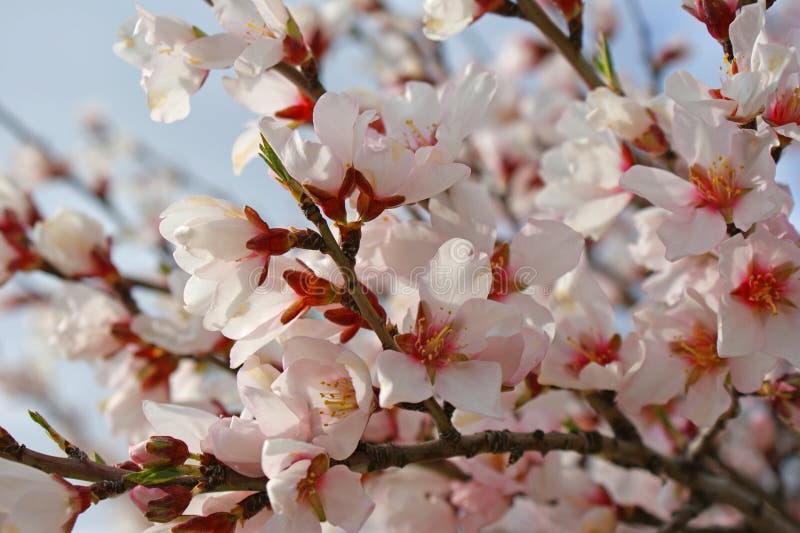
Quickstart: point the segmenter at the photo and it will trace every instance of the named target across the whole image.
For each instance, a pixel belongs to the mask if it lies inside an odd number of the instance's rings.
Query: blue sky
[[[40,135],[46,137],[62,154],[74,150],[80,138],[79,111],[89,106],[102,108],[113,123],[136,138],[141,138],[206,180],[235,191],[235,199],[258,208],[269,222],[302,224],[300,216],[281,188],[268,180],[263,167],[254,162],[240,178],[232,174],[229,161],[231,145],[245,122],[254,118],[227,97],[219,82],[221,75],[213,72],[203,89],[192,98],[192,113],[186,120],[168,125],[151,122],[135,69],[115,57],[111,49],[118,26],[134,12],[134,2],[123,0],[83,0],[79,2],[40,0],[36,2],[7,2],[0,18],[0,103],[10,108]],[[719,79],[720,47],[708,37],[702,26],[679,8],[680,0],[639,0],[645,11],[656,47],[671,38],[683,38],[694,46],[692,57],[681,65],[713,85]],[[93,373],[87,364],[61,362],[52,368],[56,390],[66,404],[92,415],[92,431],[84,443],[88,448],[99,446],[106,425],[93,414],[106,393],[94,385]],[[0,424],[35,449],[54,450],[24,413],[29,403],[0,397],[3,410]],[[349,46],[337,52],[323,74],[327,87],[340,90],[366,79],[358,74],[367,58]],[[202,0],[141,1],[142,5],[155,12],[171,12],[212,33],[218,26]],[[614,44],[615,58],[622,72],[633,72],[636,79],[642,79],[639,45],[626,19],[622,21],[623,30]],[[531,33],[530,25],[488,16],[469,32],[476,32],[493,47],[513,30]],[[102,506],[79,520],[76,532],[100,531],[113,512]],[[466,59],[469,35],[455,38],[447,44],[455,62]],[[15,141],[0,129],[0,168],[4,167]],[[0,340],[0,355],[10,358],[21,352],[10,334]],[[784,178],[793,179],[794,161],[782,164]],[[121,460],[124,449],[119,442],[108,448]],[[5,334],[17,327],[14,321],[2,321]],[[405,10],[420,6],[421,2],[403,2]],[[628,0],[619,0],[623,12]]]

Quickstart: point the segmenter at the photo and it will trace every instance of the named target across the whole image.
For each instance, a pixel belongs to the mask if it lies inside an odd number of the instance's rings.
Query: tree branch
[[[592,66],[570,40],[549,17],[540,5],[533,0],[519,0],[518,4],[523,17],[535,25],[550,42],[555,46],[584,82],[587,87],[591,90],[605,85]]]
[[[637,429],[633,423],[624,415],[614,402],[614,393],[611,391],[595,391],[585,395],[585,399],[594,410],[609,423],[615,436],[621,440],[641,443],[641,438]]]
[[[326,91],[323,85],[316,79],[310,79],[302,72],[288,63],[280,62],[272,68],[293,84],[307,96],[314,101],[318,100]]]

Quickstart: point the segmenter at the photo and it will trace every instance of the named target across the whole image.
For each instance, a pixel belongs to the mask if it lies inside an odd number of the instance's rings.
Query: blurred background
[[[270,224],[303,226],[302,218],[283,190],[268,178],[264,166],[256,160],[236,177],[231,168],[231,146],[245,123],[257,117],[231,100],[220,85],[221,73],[212,71],[203,89],[192,97],[192,111],[187,119],[168,125],[150,121],[137,70],[115,56],[112,49],[118,27],[136,12],[134,1],[83,0],[79,3],[42,0],[35,2],[7,2],[0,18],[0,105],[47,144],[53,153],[92,166],[86,155],[87,125],[102,119],[123,138],[146,147],[149,157],[168,162],[186,181],[185,189],[197,193],[224,194],[235,202],[254,206]],[[30,344],[38,333],[29,313],[0,313],[0,424],[29,447],[54,453],[58,451],[28,417],[26,409],[38,409],[86,450],[97,450],[111,462],[121,461],[127,456],[125,440],[110,437],[109,427],[97,410],[110,392],[96,385],[94,368],[86,362],[63,361],[47,355],[45,342]],[[655,51],[679,42],[688,48],[688,56],[671,67],[687,69],[711,86],[719,86],[722,53],[719,45],[708,36],[703,26],[680,8],[680,0],[621,0],[604,2],[586,1],[591,11],[595,4],[612,5],[618,19],[612,50],[618,70],[628,88],[645,84],[647,73],[642,58],[643,37],[649,39]],[[535,33],[531,24],[489,16],[444,44],[446,62],[456,66],[475,59],[491,67],[491,59],[513,35]],[[359,87],[376,88],[372,55],[360,45],[347,39],[336,44],[325,61],[321,79],[330,91]],[[113,519],[115,532],[140,531],[143,523],[124,497],[116,504],[95,506],[79,519],[76,532],[109,531],[106,525]],[[86,209],[114,231],[114,219],[68,183],[54,183],[37,190],[36,200],[46,214],[62,204]],[[210,9],[202,0],[140,1],[151,12],[174,14],[210,33],[220,31]],[[0,171],[19,172],[31,166],[30,156],[9,129],[0,127]],[[780,165],[782,182],[796,181],[796,158],[791,152]],[[421,21],[421,0],[390,3],[401,14],[418,13]],[[144,191],[122,189],[115,194],[161,194],[159,189]],[[115,179],[125,180],[130,168],[115,168]],[[642,20],[632,18],[633,9],[642,12]],[[126,252],[136,261],[136,245]],[[164,197],[175,192],[165,188]],[[595,44],[588,38],[587,49]]]

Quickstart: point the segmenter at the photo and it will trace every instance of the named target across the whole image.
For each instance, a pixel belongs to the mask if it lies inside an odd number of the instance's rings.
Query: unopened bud
[[[237,517],[231,513],[223,512],[219,512],[204,516],[197,516],[172,527],[171,531],[174,533],[232,533],[236,530]]]
[[[296,237],[292,232],[284,228],[271,228],[247,241],[246,247],[250,250],[270,256],[282,255],[292,249],[296,242]]]
[[[139,486],[133,488],[130,492],[130,497],[134,504],[143,512],[148,520],[155,522],[169,522],[180,516],[187,507],[192,498],[192,493],[188,488],[178,485],[170,485],[165,487],[154,488]]]
[[[729,38],[729,27],[735,18],[736,14],[737,0],[695,0],[694,7],[688,6],[684,6],[692,15],[705,24],[710,35],[719,41],[727,41]]]
[[[148,468],[164,466],[177,466],[182,464],[189,458],[189,451],[187,445],[182,441],[169,436],[153,436],[148,440],[140,443],[129,448],[129,452],[132,460],[143,467]]]
[[[583,12],[583,0],[551,0],[559,9],[566,20],[570,21],[581,17]]]

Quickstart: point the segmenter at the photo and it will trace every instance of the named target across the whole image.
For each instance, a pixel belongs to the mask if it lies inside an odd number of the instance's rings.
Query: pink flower
[[[597,239],[608,228],[618,215],[629,203],[631,195],[620,187],[620,177],[631,165],[631,153],[609,130],[595,131],[585,121],[589,111],[586,104],[578,103],[566,111],[557,126],[565,141],[549,150],[542,157],[540,175],[545,185],[536,198],[537,207],[551,210],[562,216],[564,223],[585,236]]]
[[[511,337],[520,331],[522,317],[518,311],[509,306],[486,299],[491,287],[491,271],[486,254],[478,254],[470,243],[462,239],[451,239],[444,244],[432,260],[419,288],[420,304],[415,318],[408,316],[406,332],[396,338],[403,352],[388,350],[378,356],[376,368],[380,389],[380,406],[387,407],[399,402],[420,402],[436,394],[460,409],[490,416],[498,416],[500,386],[503,380],[503,368],[490,348],[492,341]],[[523,346],[517,346],[516,350],[506,351],[505,357],[520,358]]]
[[[285,343],[283,353],[283,372],[279,374],[271,365],[259,365],[254,361],[248,361],[239,373],[240,394],[244,403],[268,438],[285,437],[307,441],[324,448],[333,459],[345,459],[354,451],[363,434],[373,406],[372,384],[368,367],[360,358],[348,350],[324,340],[307,337],[293,337]]]
[[[756,134],[727,122],[714,126],[676,107],[672,135],[675,149],[689,164],[689,177],[684,179],[664,170],[637,165],[626,172],[621,181],[622,186],[672,213],[659,228],[658,234],[666,247],[666,258],[671,261],[690,255],[702,254],[711,250],[726,238],[726,225],[731,223],[744,232],[753,224],[766,219],[777,213],[782,206],[784,193],[774,182],[775,164],[770,154],[775,138],[769,133]]]
[[[266,442],[263,449],[262,462],[264,473],[268,476],[267,491],[274,515],[266,525],[269,531],[283,532],[306,531],[310,532],[321,531],[320,522],[327,522],[350,533],[356,533],[371,513],[374,505],[366,495],[360,481],[361,476],[342,465],[330,466],[330,461],[323,448],[300,442],[286,439],[273,439]]]
[[[800,358],[796,349],[800,334],[800,250],[792,240],[775,238],[765,227],[758,225],[753,233],[746,239],[740,233],[720,246],[720,273],[722,280],[722,295],[719,308],[719,327],[718,350],[722,357],[747,356],[759,352],[770,356],[783,358],[795,365],[800,364]]]
[[[86,509],[90,502],[84,501],[77,489],[62,479],[52,476],[26,465],[3,459],[0,463],[0,523],[5,531],[71,531],[78,514]]]
[[[657,122],[655,113],[632,98],[618,95],[605,87],[600,87],[590,92],[586,100],[589,111],[586,117],[586,122],[598,131],[608,127],[620,138],[631,142],[638,148],[656,155],[661,155],[669,148],[668,141],[664,132]]]
[[[77,283],[67,283],[54,297],[51,306],[43,312],[42,322],[44,322],[49,344],[67,359],[100,359],[111,355],[123,347],[123,342],[114,335],[112,329],[114,325],[127,322],[131,317],[125,306],[108,294]]]
[[[184,302],[191,313],[204,315],[203,325],[210,330],[221,330],[236,310],[258,286],[262,284],[267,276],[270,258],[284,254],[294,246],[295,240],[289,230],[269,227],[251,207],[240,209],[229,202],[205,196],[193,196],[172,204],[161,215],[162,220],[159,229],[163,237],[177,246],[173,255],[179,267],[191,275],[184,288]]]
[[[551,307],[556,318],[556,335],[539,369],[539,383],[584,390],[583,389],[617,390],[626,374],[640,357],[638,336],[629,334],[624,340],[614,329],[614,312],[608,298],[585,266],[579,266],[576,270],[560,279],[551,298]]]
[[[365,488],[369,497],[375,501],[375,509],[364,525],[363,532],[368,533],[382,533],[390,530],[400,523],[411,531],[440,531],[444,533],[455,533],[458,529],[458,519],[456,511],[449,501],[451,480],[431,470],[414,465],[410,465],[402,469],[393,469],[382,472],[379,475],[365,479]]]
[[[729,375],[736,390],[745,393],[755,392],[760,387],[764,377],[774,364],[774,359],[755,353],[739,358],[721,358],[717,351],[717,317],[696,291],[689,289],[684,299],[672,308],[666,309],[654,306],[641,311],[636,320],[642,335],[645,356],[641,364],[624,383],[619,395],[619,402],[627,410],[637,412],[643,405],[664,405],[677,396],[685,396],[685,402],[680,405],[679,412],[701,427],[709,427],[730,406],[731,396],[724,386]]]

